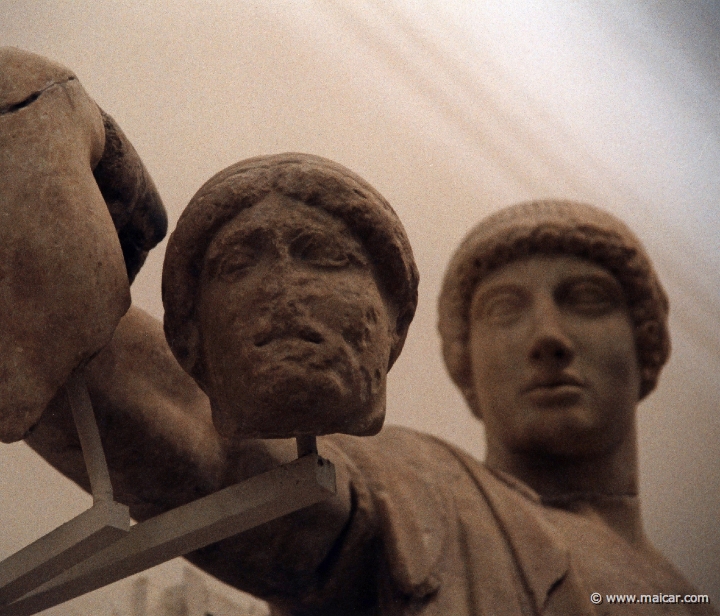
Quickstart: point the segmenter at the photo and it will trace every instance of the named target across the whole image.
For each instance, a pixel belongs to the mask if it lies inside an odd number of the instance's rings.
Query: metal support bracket
[[[82,374],[74,374],[67,387],[90,478],[94,501],[93,507],[0,563],[0,616],[29,616],[144,570],[326,499],[335,494],[335,469],[331,462],[318,456],[314,437],[298,437],[298,459],[138,524],[130,526],[128,508],[112,500],[112,488],[97,428]]]

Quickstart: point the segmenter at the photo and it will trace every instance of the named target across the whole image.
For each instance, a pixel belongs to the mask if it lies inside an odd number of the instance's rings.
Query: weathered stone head
[[[0,48],[0,333],[0,441],[19,441],[35,425],[48,403],[73,371],[97,353],[109,340],[130,303],[129,284],[148,252],[165,234],[166,220],[162,203],[137,154],[112,119],[99,109],[70,70],[43,57],[13,48]]]
[[[660,371],[669,356],[668,301],[644,248],[627,226],[607,212],[588,205],[564,201],[538,201],[511,206],[482,220],[465,238],[448,266],[439,302],[439,325],[446,367],[474,413],[485,421],[489,447],[493,439],[529,448],[533,439],[539,450],[550,442],[559,453],[598,451],[616,430],[616,443],[632,432],[636,403],[654,389]]]
[[[198,191],[182,215],[168,245],[163,274],[166,337],[178,361],[210,397],[216,429],[225,436],[272,438],[340,432],[363,435],[377,433],[385,417],[386,373],[400,354],[417,302],[418,274],[404,229],[391,207],[378,192],[351,171],[329,160],[305,154],[285,154],[247,159],[217,174]]]

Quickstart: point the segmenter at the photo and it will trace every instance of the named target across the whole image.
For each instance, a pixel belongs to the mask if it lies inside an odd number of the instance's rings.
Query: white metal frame
[[[298,459],[138,524],[132,525],[127,507],[114,501],[109,474],[90,400],[81,371],[71,377],[66,386],[90,479],[93,501],[92,508],[0,562],[0,616],[29,616],[159,564],[326,499],[335,494],[335,469],[331,462],[318,456],[314,437],[297,438]]]

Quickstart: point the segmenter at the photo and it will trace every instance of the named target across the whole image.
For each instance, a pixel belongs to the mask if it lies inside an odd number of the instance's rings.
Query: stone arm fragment
[[[163,205],[140,159],[113,120],[99,109],[70,70],[43,57],[13,48],[0,48],[0,332],[0,441],[12,442],[23,438],[33,427],[46,406],[74,369],[85,363],[107,343],[130,303],[129,282],[138,270],[148,250],[163,237],[167,225]]]

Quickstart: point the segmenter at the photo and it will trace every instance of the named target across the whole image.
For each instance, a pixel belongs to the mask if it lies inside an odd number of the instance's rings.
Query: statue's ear
[[[176,336],[172,339],[168,334],[168,328],[164,327],[166,340],[176,359],[185,372],[189,374],[195,380],[199,387],[205,391],[204,383],[206,375],[205,365],[202,348],[202,338],[198,324],[195,319],[189,318],[182,330],[182,336]]]
[[[410,323],[413,315],[411,309],[406,309],[405,311],[400,313],[396,319],[396,324],[391,333],[392,343],[388,366],[389,371],[399,356],[403,348],[407,335]]]
[[[483,420],[482,411],[478,402],[476,394],[474,388],[471,386],[464,386],[460,388],[463,395],[470,409],[477,418]]]

